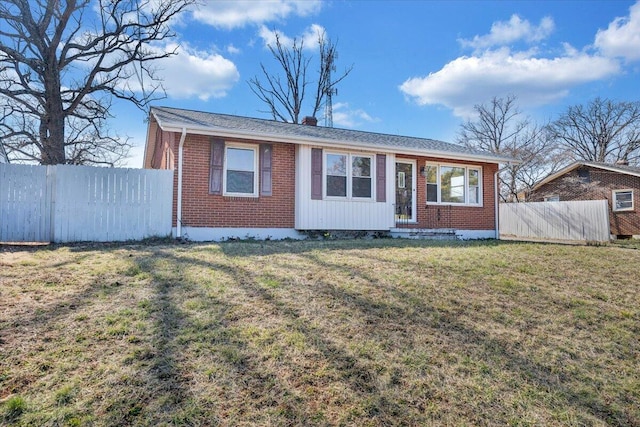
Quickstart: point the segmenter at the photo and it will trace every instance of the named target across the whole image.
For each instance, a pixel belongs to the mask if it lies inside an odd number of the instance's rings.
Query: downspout
[[[494,174],[494,197],[495,211],[494,215],[495,223],[495,240],[499,240],[500,235],[499,234],[499,197],[498,180],[498,176],[500,172],[499,167]]]
[[[181,222],[182,224],[182,182],[183,160],[183,148],[186,137],[186,127],[183,127],[179,143],[178,160],[178,177],[177,200],[177,229],[176,238],[182,238]]]

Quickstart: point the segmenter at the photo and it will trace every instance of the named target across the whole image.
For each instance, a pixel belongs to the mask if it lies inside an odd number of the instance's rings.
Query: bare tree
[[[267,113],[271,114],[274,120],[299,124],[306,95],[306,88],[310,83],[307,78],[307,74],[312,58],[305,55],[303,40],[294,39],[291,47],[285,46],[276,31],[275,36],[275,46],[267,45],[283,74],[271,73],[264,64],[260,63],[263,76],[263,81],[257,75],[248,82],[252,90],[256,95],[268,108]],[[316,82],[316,91],[312,106],[308,114],[315,117],[324,105],[327,94],[335,90],[336,85],[344,79],[351,71],[351,66],[336,78],[332,78],[332,73],[335,69],[333,63],[337,54],[336,45],[322,33],[318,35],[319,59],[318,78]]]
[[[505,98],[494,97],[489,103],[473,106],[477,116],[475,120],[462,123],[458,135],[457,142],[468,147],[482,150],[518,159],[521,163],[508,165],[500,172],[500,194],[502,201],[525,201],[531,189],[541,178],[558,169],[559,163],[551,135],[546,126],[542,126],[532,123],[529,118],[523,117],[516,104],[515,95]]]
[[[618,102],[597,97],[586,106],[578,105],[569,107],[551,126],[554,136],[572,159],[577,160],[614,163],[620,161],[636,164],[640,164],[640,102]]]
[[[106,123],[113,98],[126,100],[143,109],[152,101],[165,95],[153,67],[154,61],[176,54],[152,46],[152,42],[159,42],[174,35],[167,24],[194,0],[3,0],[0,4],[0,136],[15,158],[49,164],[113,164],[125,156],[129,147],[128,140],[109,134]],[[150,86],[140,91],[145,79]]]

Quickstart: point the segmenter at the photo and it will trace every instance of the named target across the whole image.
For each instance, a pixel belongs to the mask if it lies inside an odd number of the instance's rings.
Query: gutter
[[[183,164],[183,147],[185,142],[187,130],[186,127],[183,127],[179,143],[178,162],[178,177],[177,200],[177,229],[176,238],[182,238],[181,222],[182,224],[182,186]]]

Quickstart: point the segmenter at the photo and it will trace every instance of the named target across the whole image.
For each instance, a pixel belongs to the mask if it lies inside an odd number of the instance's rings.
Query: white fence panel
[[[596,200],[592,201],[539,202],[527,203],[504,203],[500,205],[500,237],[527,240],[575,241],[587,242],[592,241],[602,242],[610,240],[608,204],[606,200]]]
[[[139,239],[155,236],[168,236],[171,232],[171,219],[173,171],[101,168],[85,166],[57,166],[57,176],[55,189],[54,224],[54,241],[59,242],[84,241],[119,241]]]
[[[50,224],[51,217],[49,208],[50,198],[50,190],[47,184],[47,178],[48,168],[40,166],[17,165],[0,163],[0,241],[9,242],[49,242],[51,237]]]
[[[6,172],[5,166],[0,164],[0,241],[47,241],[62,242],[85,241],[114,241],[135,240],[150,237],[171,235],[173,171],[159,170],[122,169],[64,165],[43,167],[39,166],[10,165],[14,170]],[[29,178],[30,174],[40,176],[38,183]],[[38,232],[33,231],[34,223],[39,224]]]

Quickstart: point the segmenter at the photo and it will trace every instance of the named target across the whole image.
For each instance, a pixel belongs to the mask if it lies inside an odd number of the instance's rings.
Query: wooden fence
[[[499,224],[500,238],[524,240],[559,241],[568,242],[600,242],[609,241],[610,237],[608,204],[606,200],[596,200],[594,201],[536,202],[530,203],[501,203],[499,213]]]
[[[0,242],[38,242],[117,241],[134,240],[171,234],[171,225],[173,171],[106,168],[64,165],[50,166],[34,166],[7,164],[0,164]]]

